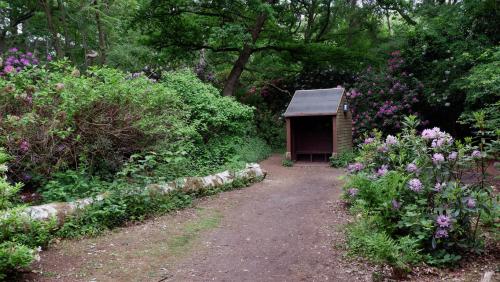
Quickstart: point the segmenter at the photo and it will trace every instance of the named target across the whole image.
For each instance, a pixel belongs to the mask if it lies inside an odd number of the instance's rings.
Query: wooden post
[[[292,144],[291,125],[291,120],[290,118],[286,118],[286,128],[287,142],[287,146],[286,153],[285,155],[286,159],[291,160],[292,158]]]
[[[338,136],[337,129],[336,121],[336,117],[335,114],[332,118],[332,125],[333,143],[333,155],[338,153],[338,139],[337,141]]]

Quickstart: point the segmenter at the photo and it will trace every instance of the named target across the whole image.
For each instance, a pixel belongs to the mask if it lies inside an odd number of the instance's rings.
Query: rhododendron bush
[[[421,98],[423,90],[423,84],[416,79],[413,74],[404,70],[403,65],[404,62],[400,55],[399,51],[394,51],[391,55],[384,70],[379,71],[370,67],[359,75],[347,95],[353,115],[353,131],[354,137],[359,143],[361,137],[375,128],[381,130],[387,134],[394,133],[400,131],[404,116],[410,114],[419,115],[415,109]]]
[[[492,187],[488,185],[481,173],[475,173],[486,157],[485,153],[468,142],[463,143],[455,140],[448,134],[438,128],[426,129],[419,134],[416,129],[419,123],[414,115],[404,119],[402,133],[396,135],[388,135],[383,139],[381,132],[375,132],[374,136],[366,139],[360,146],[360,155],[356,162],[348,166],[349,174],[344,196],[362,216],[363,224],[368,224],[373,231],[381,233],[394,243],[395,253],[391,259],[388,258],[382,261],[404,268],[413,263],[424,261],[430,264],[440,265],[455,262],[471,251],[481,252],[483,245],[481,219],[482,214],[490,215],[495,212],[496,201],[494,197]],[[412,259],[403,260],[403,241],[406,247],[411,242]],[[359,238],[352,238],[360,251],[369,247],[360,245]],[[477,181],[473,180],[464,181],[464,175],[477,177]]]
[[[81,71],[66,61],[52,61],[48,58],[41,63],[32,52],[25,53],[13,48],[3,54],[0,76],[0,143],[12,157],[8,174],[12,181],[25,183],[26,189],[41,189],[44,200],[68,200],[66,196],[73,198],[83,197],[101,184],[101,180],[112,181],[118,172],[127,176],[143,174],[169,180],[188,175],[206,175],[230,166],[241,167],[247,162],[255,161],[267,153],[269,147],[253,134],[253,109],[221,95],[216,88],[197,79],[195,75],[187,71],[163,72],[161,80],[153,80],[141,73],[131,75],[116,69],[105,67],[94,67]],[[71,195],[49,195],[45,192],[58,190],[63,184],[71,191]]]

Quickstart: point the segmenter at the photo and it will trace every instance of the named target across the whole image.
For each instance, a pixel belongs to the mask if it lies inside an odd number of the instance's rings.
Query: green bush
[[[8,276],[6,275],[16,269],[27,267],[33,262],[35,255],[35,251],[27,246],[13,242],[2,242],[0,245],[0,280],[3,280]]]
[[[402,270],[409,271],[412,265],[421,261],[422,257],[419,243],[416,239],[406,236],[394,239],[389,235],[376,226],[376,222],[372,222],[368,219],[363,219],[348,227],[347,233],[349,250],[355,254],[362,254],[375,263],[393,265]]]
[[[347,167],[348,164],[353,162],[355,159],[357,155],[354,151],[346,150],[334,155],[330,158],[330,164],[332,167],[339,168]]]
[[[18,184],[13,185],[7,181],[6,173],[8,172],[7,162],[10,158],[5,152],[3,148],[0,147],[0,211],[12,207],[12,202],[19,191],[21,189],[22,185],[18,183]]]

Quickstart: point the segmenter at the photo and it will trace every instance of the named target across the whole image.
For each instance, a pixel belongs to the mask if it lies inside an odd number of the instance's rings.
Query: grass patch
[[[197,213],[199,217],[193,221],[188,223],[184,226],[182,230],[182,234],[173,237],[169,240],[167,244],[169,251],[176,254],[180,254],[185,252],[192,246],[194,241],[199,237],[200,233],[218,227],[222,218],[221,212],[217,211],[212,211],[208,212],[203,209],[199,209]]]

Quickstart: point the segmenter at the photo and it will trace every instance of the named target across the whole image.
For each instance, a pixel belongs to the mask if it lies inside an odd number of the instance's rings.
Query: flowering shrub
[[[361,137],[375,128],[382,130],[386,133],[394,133],[400,130],[404,116],[411,114],[418,115],[415,108],[421,98],[423,88],[423,84],[413,77],[413,73],[408,73],[402,69],[403,61],[398,50],[390,54],[386,69],[379,72],[369,68],[358,76],[347,95],[353,115],[353,133],[355,138],[359,143]]]
[[[0,76],[4,76],[10,74],[18,73],[24,69],[29,67],[38,65],[40,62],[32,52],[28,52],[24,53],[20,52],[17,48],[12,48],[4,55],[5,61],[0,57]]]
[[[424,130],[420,135],[416,130],[418,122],[415,116],[405,118],[403,132],[397,136],[389,135],[384,141],[379,132],[360,145],[360,156],[355,163],[349,165],[348,170],[350,174],[345,187],[345,199],[363,214],[363,224],[388,236],[397,252],[402,240],[413,239],[415,252],[420,254],[418,260],[413,256],[411,261],[400,261],[397,254],[384,261],[401,268],[408,268],[410,264],[420,261],[425,261],[430,264],[440,265],[453,262],[460,259],[467,252],[481,250],[482,242],[480,234],[480,214],[494,212],[492,206],[496,205],[491,189],[481,181],[477,183],[465,182],[462,178],[465,172],[473,170],[481,159],[485,157],[483,153],[470,144],[453,141],[453,137],[437,128]],[[360,247],[360,239],[351,237],[354,245],[366,250],[369,246]],[[372,236],[368,231],[365,236]],[[356,233],[363,229],[357,228]]]

